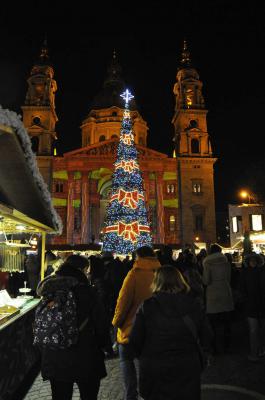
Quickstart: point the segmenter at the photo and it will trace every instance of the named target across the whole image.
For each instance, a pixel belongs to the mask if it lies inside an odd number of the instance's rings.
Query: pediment
[[[44,127],[42,125],[38,125],[34,124],[28,128],[32,131],[40,132],[43,132]]]
[[[201,133],[202,131],[200,128],[196,127],[192,128],[191,129],[190,127],[189,132],[195,133],[198,132],[196,133]]]
[[[115,139],[105,141],[87,146],[70,152],[64,153],[64,157],[83,157],[87,156],[96,158],[101,156],[113,158],[116,154],[119,141]],[[166,154],[153,150],[144,146],[136,145],[140,159],[160,159],[169,158]]]

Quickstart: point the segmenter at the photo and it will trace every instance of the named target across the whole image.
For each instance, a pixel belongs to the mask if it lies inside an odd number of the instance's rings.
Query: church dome
[[[102,109],[109,108],[113,106],[116,106],[123,109],[124,107],[124,100],[119,96],[126,90],[126,86],[124,81],[121,76],[122,69],[116,59],[116,55],[114,52],[113,57],[111,64],[108,69],[108,73],[107,77],[104,82],[103,87],[99,93],[95,97],[91,104],[90,109]],[[136,110],[136,104],[133,98],[130,104],[130,110]]]

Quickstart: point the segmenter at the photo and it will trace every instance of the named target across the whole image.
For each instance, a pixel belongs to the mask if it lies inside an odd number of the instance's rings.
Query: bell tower
[[[214,189],[213,166],[216,160],[213,156],[209,135],[207,129],[207,113],[202,92],[202,83],[199,78],[199,74],[192,65],[190,53],[187,46],[187,42],[185,40],[179,68],[177,72],[175,84],[173,90],[175,97],[175,112],[172,121],[175,133],[174,137],[176,150],[178,180],[180,224],[180,240],[183,246],[187,244],[192,245],[195,241],[207,243],[215,242],[216,238]]]
[[[36,153],[39,167],[42,174],[49,187],[51,180],[51,173],[52,159],[56,137],[55,125],[58,120],[55,109],[55,93],[57,89],[57,85],[54,79],[54,70],[49,58],[47,40],[45,39],[38,59],[34,64],[31,70],[30,76],[28,80],[28,88],[24,106],[22,107],[23,113],[23,122],[29,134],[32,144],[32,150]]]

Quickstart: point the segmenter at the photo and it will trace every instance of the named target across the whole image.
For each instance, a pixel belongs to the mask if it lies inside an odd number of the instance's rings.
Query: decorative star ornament
[[[127,88],[124,93],[123,91],[123,93],[119,96],[122,97],[125,101],[125,105],[128,105],[130,100],[134,98],[134,97]]]

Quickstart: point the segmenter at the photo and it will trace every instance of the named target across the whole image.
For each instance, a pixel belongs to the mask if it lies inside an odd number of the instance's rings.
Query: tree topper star
[[[123,93],[119,96],[121,97],[125,100],[125,104],[127,105],[131,99],[135,98],[134,97],[127,88],[124,93],[123,91]]]

